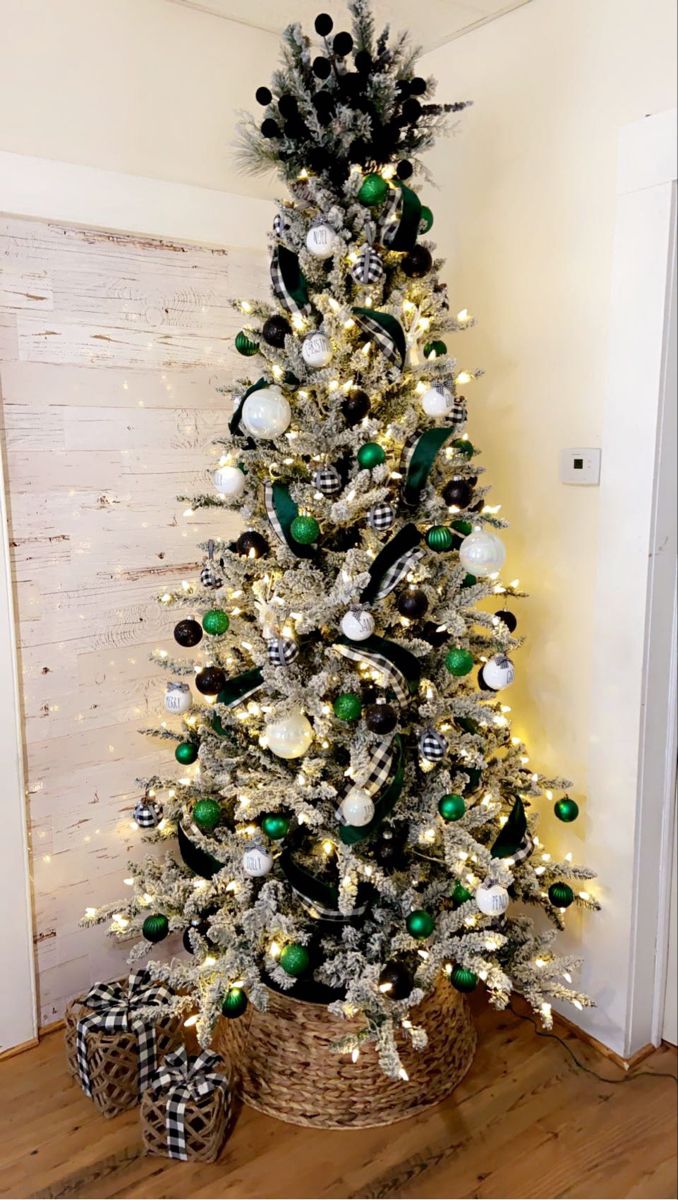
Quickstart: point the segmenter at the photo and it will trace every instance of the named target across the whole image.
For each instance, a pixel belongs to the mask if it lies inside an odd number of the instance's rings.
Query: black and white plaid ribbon
[[[267,514],[270,523],[273,530],[283,545],[289,549],[289,544],[275,509],[273,485],[269,480],[264,484],[264,497]]]
[[[370,311],[364,308],[354,307],[352,313],[358,325],[364,333],[371,337],[382,352],[387,360],[402,370],[406,355],[406,343],[405,336],[399,321],[389,314]]]
[[[510,856],[514,865],[523,862],[531,856],[534,850],[534,840],[528,832],[524,838],[519,848]]]
[[[409,550],[388,569],[385,573],[375,597],[375,601],[382,600],[396,588],[412,567],[423,555],[423,551],[415,547]]]
[[[392,740],[377,746],[365,772],[359,775],[353,784],[373,796],[380,792],[390,776],[393,762],[393,744]]]
[[[138,1009],[158,1008],[158,1019],[162,1014],[162,1009],[171,1002],[171,993],[164,987],[153,983],[150,972],[145,969],[130,974],[127,987],[117,982],[94,984],[82,1002],[93,1011],[79,1020],[77,1025],[76,1046],[77,1067],[83,1090],[88,1097],[92,1097],[87,1045],[88,1034],[93,1031],[114,1032],[130,1031],[136,1034],[138,1046],[139,1092],[146,1090],[157,1065],[157,1053],[155,1025],[138,1016]]]
[[[307,315],[311,310],[311,306],[307,299],[305,282],[299,268],[297,256],[291,251],[280,245],[274,253],[271,262],[271,281],[274,294],[281,304],[292,314]]]
[[[342,656],[354,662],[365,662],[375,667],[387,680],[401,703],[407,703],[410,697],[407,680],[405,676],[389,659],[375,651],[368,651],[352,645],[340,643],[335,643],[333,648]]]
[[[167,1154],[171,1158],[187,1161],[185,1126],[185,1113],[187,1104],[192,1100],[197,1101],[211,1094],[218,1088],[226,1093],[228,1086],[226,1078],[215,1070],[223,1063],[217,1055],[205,1050],[195,1060],[189,1057],[184,1046],[166,1056],[153,1078],[152,1085],[154,1089],[166,1092],[166,1112]]]

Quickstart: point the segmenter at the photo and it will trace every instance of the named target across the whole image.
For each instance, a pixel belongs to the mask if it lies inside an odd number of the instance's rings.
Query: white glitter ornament
[[[319,259],[325,260],[331,257],[337,252],[339,245],[339,239],[335,231],[329,226],[325,224],[320,224],[312,227],[308,232],[306,240],[306,247],[310,254]]]
[[[273,859],[261,845],[254,845],[245,851],[242,858],[242,863],[243,869],[248,876],[255,877],[262,877],[267,875],[271,871],[273,864]]]
[[[375,812],[375,806],[369,794],[358,786],[349,791],[340,806],[340,813],[347,824],[358,827],[366,826],[373,819]]]
[[[264,732],[267,746],[274,754],[284,759],[293,759],[303,756],[309,748],[313,739],[313,727],[300,708],[293,708],[287,717],[266,725]]]
[[[216,490],[220,495],[232,499],[237,499],[241,497],[244,491],[246,482],[245,475],[239,467],[229,466],[221,466],[213,473],[213,483]]]
[[[332,352],[329,340],[324,333],[313,333],[306,337],[302,345],[301,351],[303,359],[307,365],[313,368],[321,368],[327,366],[332,358]]]
[[[258,439],[270,439],[278,437],[286,431],[291,421],[291,410],[289,402],[277,386],[259,389],[247,397],[244,403],[241,416],[242,425],[249,434]]]
[[[459,550],[459,559],[461,564],[467,572],[480,577],[495,573],[500,570],[504,563],[506,556],[506,549],[502,541],[495,534],[479,531],[468,535],[463,541]]]
[[[182,715],[190,709],[192,705],[192,700],[190,688],[188,684],[171,682],[167,684],[165,696],[165,708],[167,712],[178,715]]]
[[[503,915],[507,911],[510,901],[509,894],[506,888],[498,884],[493,885],[486,883],[478,887],[475,894],[475,901],[478,908],[484,915],[493,916]]]
[[[345,636],[351,640],[360,642],[368,639],[374,631],[375,625],[374,619],[369,612],[360,610],[349,610],[344,616],[341,621],[341,629]]]

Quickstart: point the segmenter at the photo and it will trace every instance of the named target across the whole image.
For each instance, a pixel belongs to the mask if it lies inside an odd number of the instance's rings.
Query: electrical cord
[[[619,1079],[611,1079],[600,1074],[579,1060],[566,1040],[553,1032],[545,1031],[538,1026],[536,1019],[529,1014],[520,1014],[510,1002],[509,1008],[512,1013],[521,1020],[528,1021],[533,1027],[537,1036],[543,1038],[551,1039],[559,1043],[566,1051],[575,1064],[580,1070],[589,1074],[604,1084],[615,1085],[624,1084],[642,1076],[654,1078],[667,1078],[678,1084],[678,1075],[668,1072],[655,1072],[644,1070],[634,1071],[625,1075]]]

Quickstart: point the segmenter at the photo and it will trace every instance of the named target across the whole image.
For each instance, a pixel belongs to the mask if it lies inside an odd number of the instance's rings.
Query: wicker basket
[[[191,1161],[214,1162],[221,1151],[232,1116],[232,1104],[230,1085],[224,1089],[218,1088],[213,1092],[197,1100],[191,1098],[186,1104],[184,1115],[184,1125],[187,1159]],[[151,1087],[144,1093],[141,1104],[141,1122],[144,1147],[147,1154],[168,1156],[167,1145],[166,1117],[167,1097],[165,1091]]]
[[[429,1041],[425,1050],[415,1051],[404,1033],[398,1047],[409,1081],[391,1080],[381,1072],[374,1043],[366,1043],[356,1063],[330,1049],[333,1042],[363,1026],[359,1018],[344,1020],[328,1012],[327,1007],[270,991],[268,1011],[261,1012],[250,1006],[245,1016],[237,1021],[220,1018],[215,1031],[214,1049],[232,1063],[236,1092],[248,1106],[292,1124],[336,1129],[381,1126],[405,1120],[439,1102],[455,1088],[471,1066],[476,1046],[476,1032],[466,1000],[444,979],[412,1014],[412,1021],[427,1030]]]
[[[88,1060],[93,1102],[105,1117],[112,1117],[138,1104],[140,1099],[138,1081],[139,1071],[136,1033],[121,1031],[110,1032],[93,1030],[87,1034]],[[77,1026],[80,1019],[93,1011],[84,1003],[83,997],[72,1000],[65,1013],[65,1036],[68,1071],[80,1083],[77,1061]],[[156,1027],[156,1041],[158,1061],[181,1042],[182,1017],[164,1018]]]

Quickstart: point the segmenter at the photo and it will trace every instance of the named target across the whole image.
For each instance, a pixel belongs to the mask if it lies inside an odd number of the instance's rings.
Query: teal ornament
[[[289,831],[290,826],[290,822],[289,818],[279,814],[272,814],[264,817],[262,821],[262,831],[272,840],[280,840],[286,836]]]
[[[459,882],[457,882],[454,887],[451,894],[453,905],[455,909],[472,899],[472,893]]]
[[[162,914],[153,914],[145,918],[142,927],[142,935],[149,943],[156,944],[167,938],[169,931],[169,922],[167,917]]]
[[[457,991],[464,993],[469,993],[475,990],[479,981],[477,975],[473,972],[463,967],[456,965],[453,970],[450,977],[451,982]]]
[[[291,521],[290,531],[292,538],[301,545],[310,545],[316,542],[320,534],[320,527],[316,519],[310,516],[298,515]]]
[[[406,927],[411,936],[419,940],[424,940],[431,936],[435,928],[435,920],[433,916],[425,910],[415,910],[408,915],[406,922]]]
[[[458,794],[447,794],[442,797],[438,805],[438,811],[442,818],[447,822],[453,822],[459,820],[466,813],[466,805],[463,797]],[[468,897],[470,899],[470,892]]]
[[[469,440],[464,438],[458,438],[451,443],[458,453],[469,460],[475,454],[475,448]]]
[[[384,463],[386,456],[383,448],[379,443],[373,442],[364,444],[359,450],[357,454],[358,462],[361,468],[370,470]]]
[[[358,198],[359,202],[369,207],[374,207],[380,205],[385,199],[389,190],[389,186],[387,182],[381,175],[374,173],[369,173],[364,179],[358,194]]]
[[[474,664],[473,655],[468,651],[460,647],[456,647],[449,650],[445,659],[445,664],[448,671],[455,677],[463,677],[469,674],[473,668]]]
[[[280,965],[287,974],[297,979],[307,973],[310,966],[310,954],[306,947],[297,943],[290,943],[283,948],[280,957]]]
[[[426,533],[426,542],[428,547],[438,553],[446,552],[452,549],[454,542],[454,537],[450,529],[444,526],[434,526]]]
[[[571,797],[565,796],[556,802],[554,806],[554,812],[556,817],[561,821],[567,823],[575,821],[579,814],[579,806]]]
[[[556,882],[549,887],[548,894],[549,900],[554,906],[562,909],[567,908],[573,903],[575,898],[573,890],[568,884],[560,882]]]
[[[465,536],[467,536],[471,534],[473,530],[473,526],[471,522],[460,518],[458,518],[452,521],[452,528],[457,532]]]
[[[479,582],[476,576],[470,573],[467,573],[462,581],[462,588],[469,588],[474,586]]]
[[[246,994],[240,987],[233,987],[227,992],[222,1001],[221,1010],[223,1016],[229,1019],[235,1019],[241,1016],[246,1010],[248,1006],[248,999]]]

